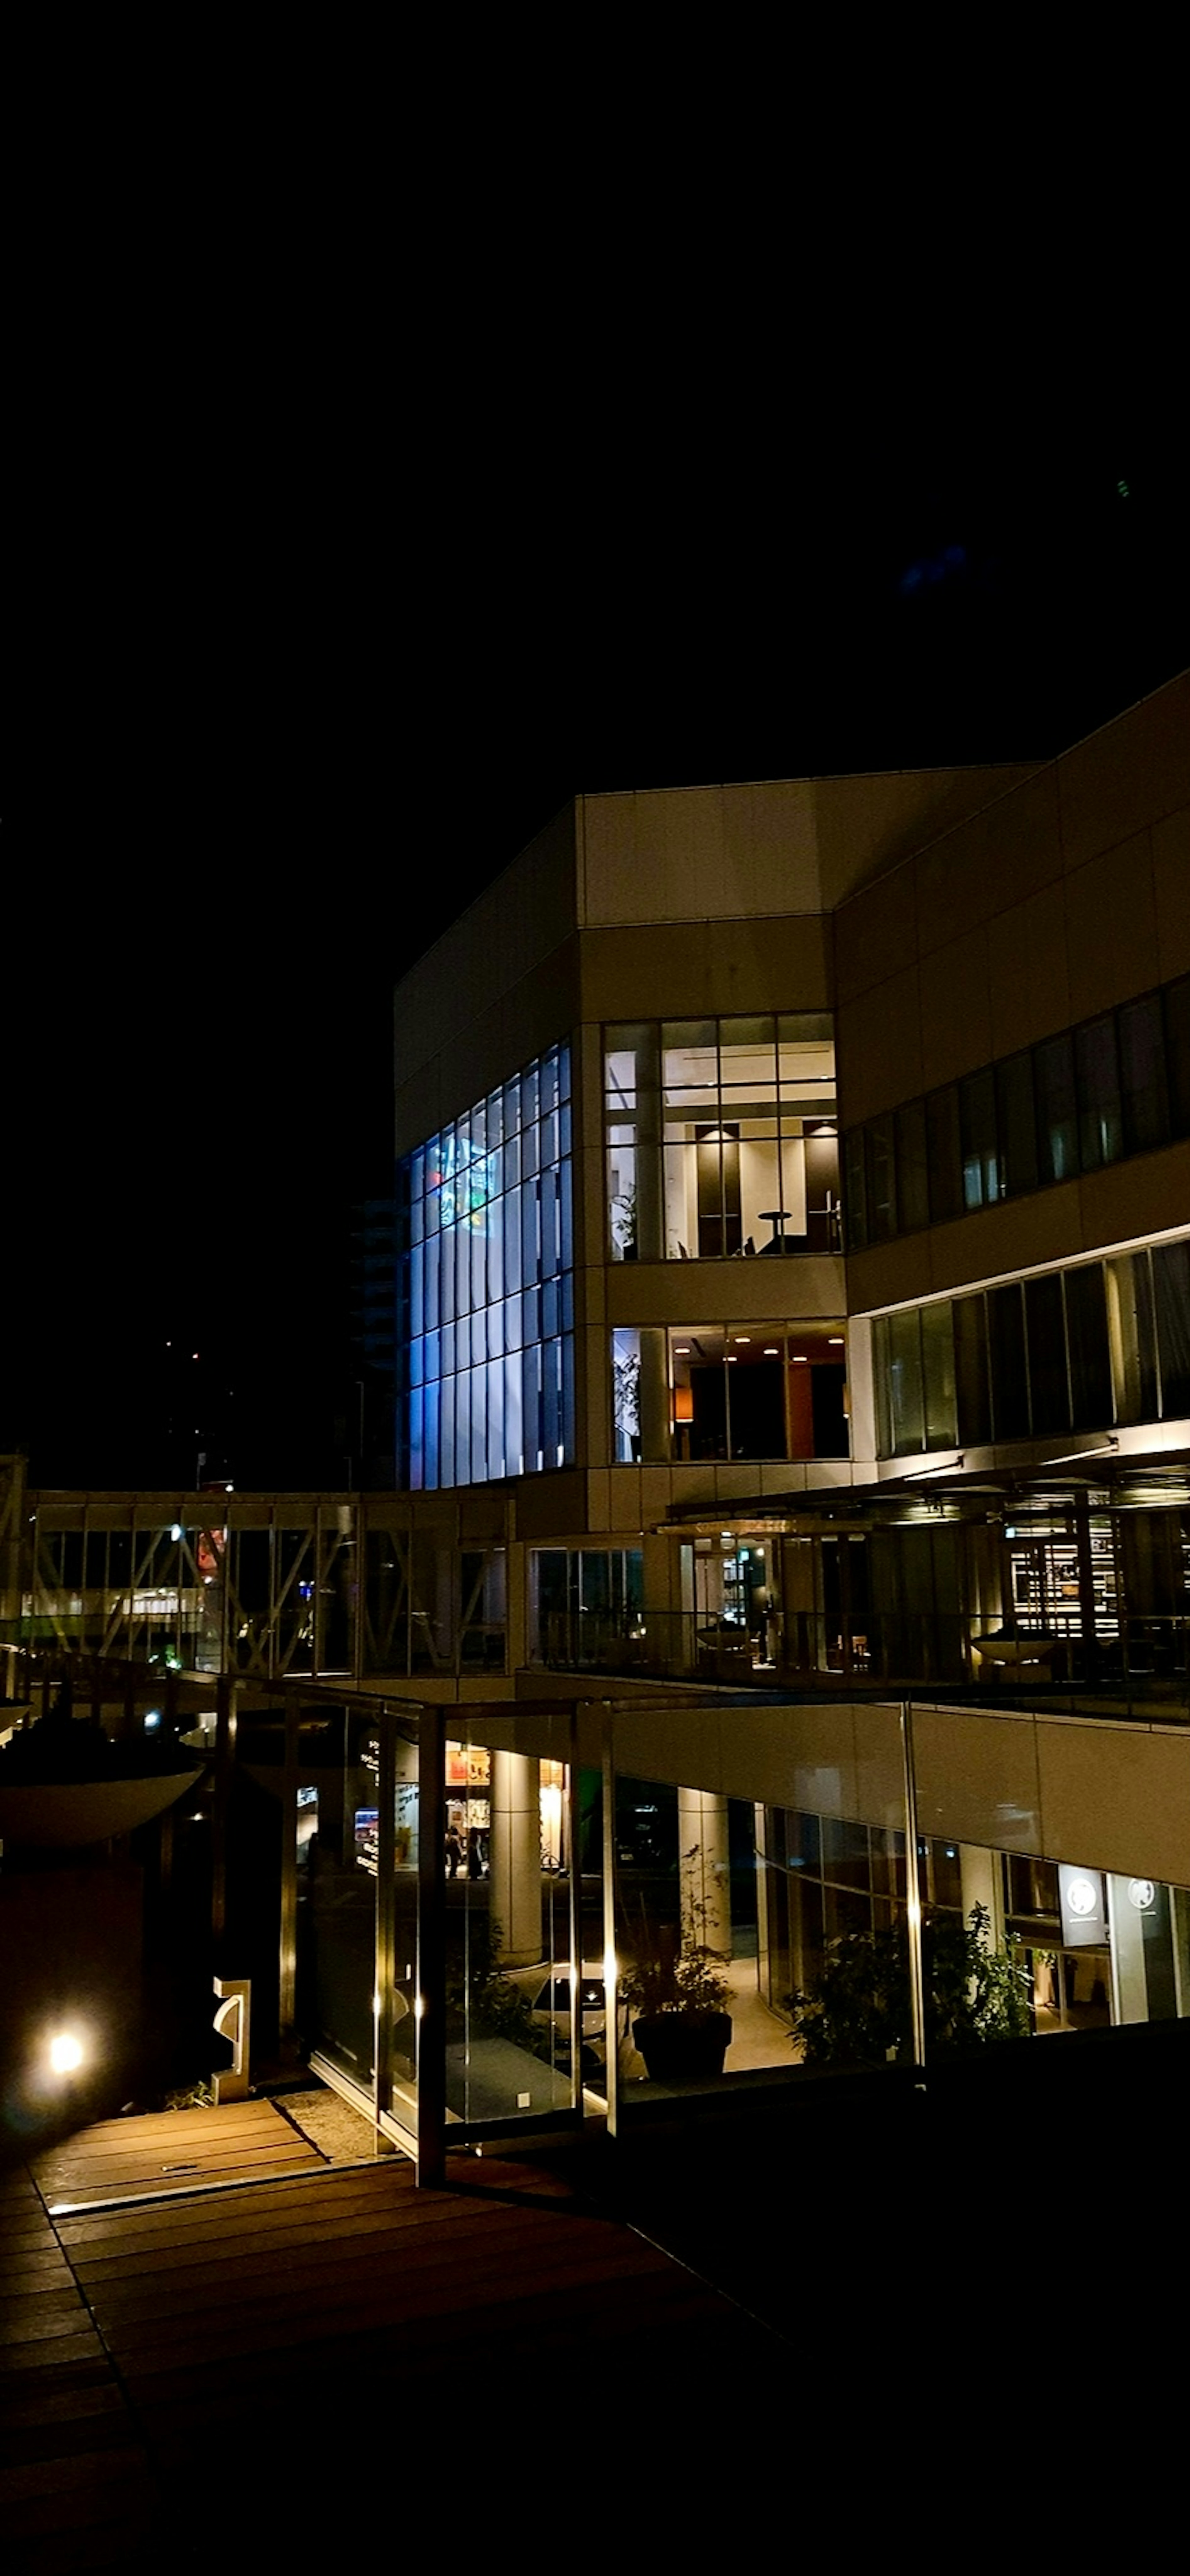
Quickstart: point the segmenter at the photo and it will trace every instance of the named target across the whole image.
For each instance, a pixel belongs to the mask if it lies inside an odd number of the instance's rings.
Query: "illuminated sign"
[[[1073,1948],[1102,1946],[1108,1941],[1102,1877],[1099,1872],[1063,1863],[1058,1870],[1063,1944]]]

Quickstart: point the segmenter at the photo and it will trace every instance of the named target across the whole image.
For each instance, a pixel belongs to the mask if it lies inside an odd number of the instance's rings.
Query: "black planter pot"
[[[732,2036],[731,2016],[725,2012],[713,2012],[696,2016],[672,2013],[640,2018],[632,2024],[634,2044],[644,2060],[649,2078],[655,2082],[711,2079],[722,2075],[725,2055]]]

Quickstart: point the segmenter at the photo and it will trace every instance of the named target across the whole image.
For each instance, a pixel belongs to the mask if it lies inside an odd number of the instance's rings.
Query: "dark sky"
[[[8,964],[7,1209],[0,1444],[27,1447],[35,1481],[103,1485],[185,1478],[200,1444],[243,1485],[342,1480],[343,1312],[349,1204],[389,1182],[389,1041],[392,982],[572,790],[1052,755],[1186,663],[1187,527],[1181,472],[1143,442],[1087,437],[1011,462],[970,461],[938,431],[912,460],[812,451],[769,413],[767,429],[677,406],[589,425],[581,447],[567,444],[564,404],[471,446],[456,424],[431,465],[414,470],[378,431],[226,457],[180,499],[161,474],[161,553],[140,539],[113,619],[93,609],[59,674],[65,719],[20,858]]]

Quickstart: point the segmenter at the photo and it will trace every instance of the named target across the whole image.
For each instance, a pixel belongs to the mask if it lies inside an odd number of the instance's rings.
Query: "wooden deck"
[[[688,2384],[692,2365],[713,2393],[771,2378],[775,2343],[763,2329],[626,2226],[591,2211],[549,2174],[458,2158],[443,2192],[417,2193],[404,2161],[286,2176],[261,2186],[49,2218],[31,2174],[2,2185],[6,2248],[0,2315],[0,2516],[6,2571],[249,2564],[289,2533],[297,2545],[410,2540],[425,2511],[494,2534],[505,2501],[544,2544],[595,2491],[608,2497],[608,2444],[623,2413],[660,2433],[660,2390]],[[93,2151],[86,2138],[72,2142],[75,2181]],[[96,2174],[114,2161],[108,2137],[94,2148]],[[158,2145],[145,2139],[140,2166],[150,2168]],[[65,2172],[56,2152],[41,2179]],[[107,2126],[158,2129],[157,2120]]]
[[[261,2100],[196,2110],[115,2119],[90,2127],[34,2160],[31,2172],[51,2212],[64,2205],[94,2203],[126,2196],[173,2195],[194,2185],[277,2177],[321,2167],[327,2159],[269,2101]]]

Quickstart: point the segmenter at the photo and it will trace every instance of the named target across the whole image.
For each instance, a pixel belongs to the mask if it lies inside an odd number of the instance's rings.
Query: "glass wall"
[[[1186,978],[1033,1046],[848,1131],[844,1141],[848,1249],[854,1251],[1149,1150],[1190,1133],[1190,978]]]
[[[616,1260],[785,1256],[840,1248],[833,1030],[829,1014],[793,1015],[609,1026],[605,1034],[605,1100],[609,1255]]]
[[[530,1652],[533,1660],[558,1667],[586,1666],[620,1671],[645,1655],[642,1550],[637,1547],[581,1550],[545,1549],[530,1554]]]
[[[398,1333],[400,1482],[412,1491],[473,1484],[569,1464],[574,1456],[573,1276],[570,1051],[564,1043],[548,1052],[404,1160],[399,1169]]]
[[[1190,1412],[1190,1239],[1080,1265],[875,1319],[873,1333],[878,1455],[887,1459],[911,1452],[984,1445],[1185,1418]]]
[[[611,1359],[613,1455],[618,1463],[726,1460],[795,1460],[848,1455],[844,1324],[799,1326],[751,1322],[741,1325],[619,1328],[612,1334]]]

